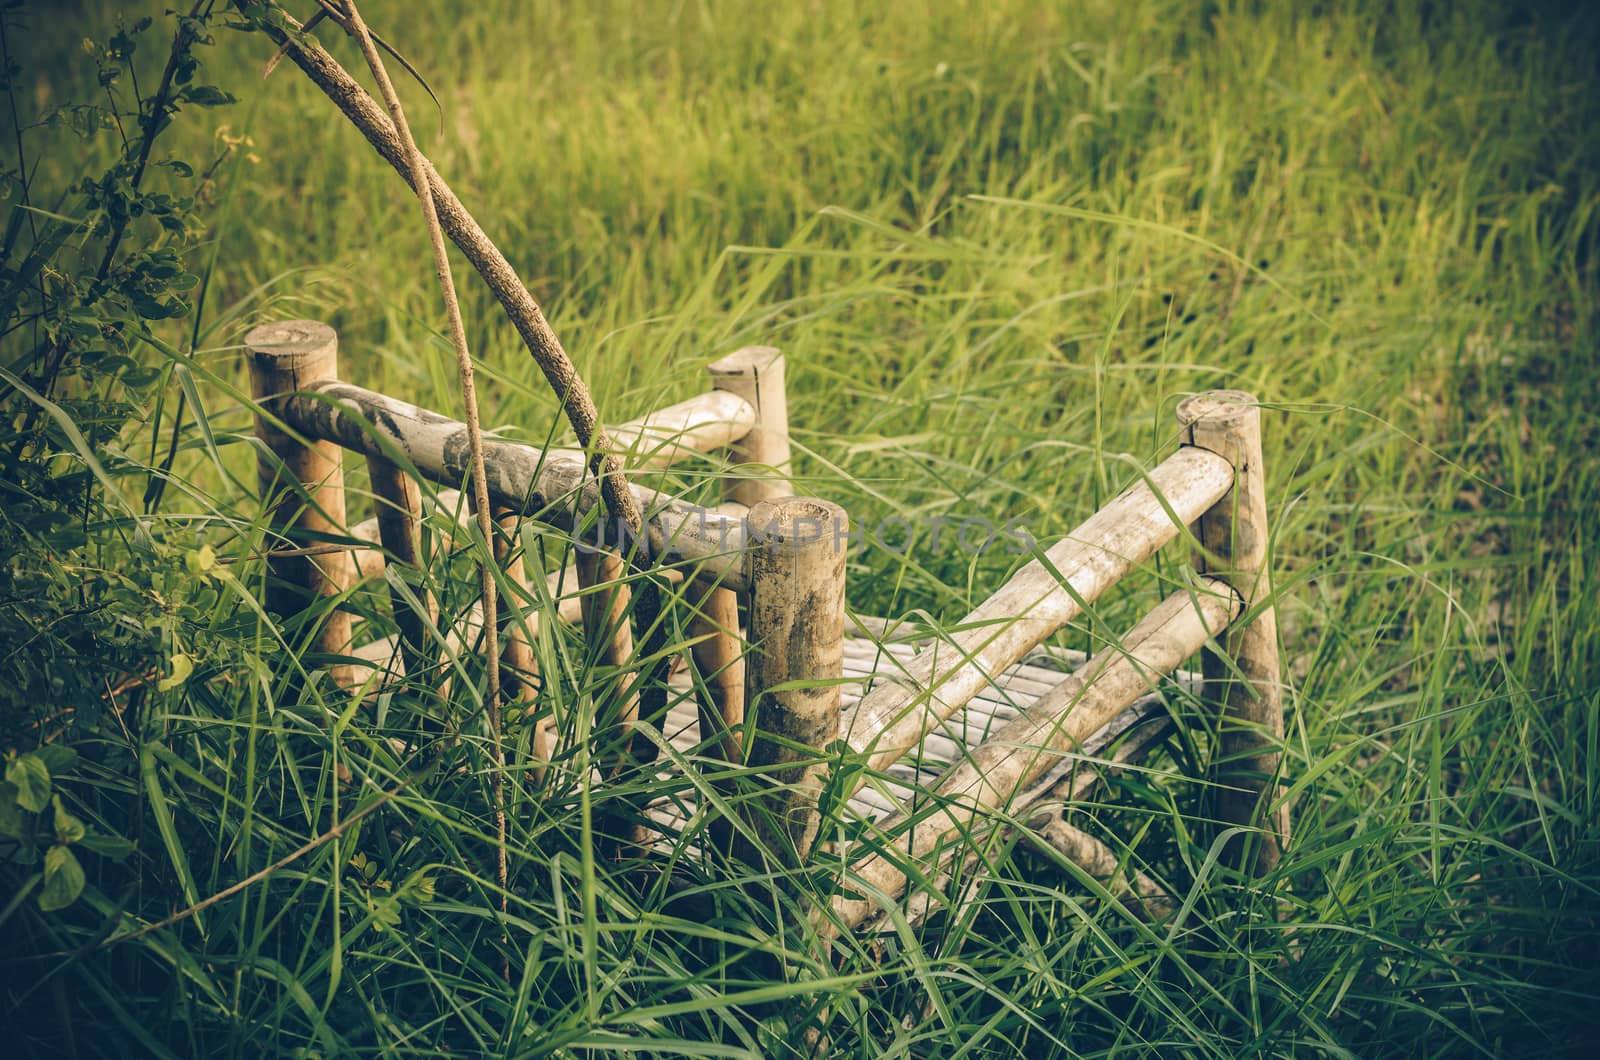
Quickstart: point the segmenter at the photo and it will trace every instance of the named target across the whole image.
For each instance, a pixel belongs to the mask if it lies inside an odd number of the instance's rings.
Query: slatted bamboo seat
[[[1041,651],[1006,669],[983,691],[924,737],[917,753],[886,767],[881,784],[862,786],[848,802],[848,818],[875,821],[906,807],[919,791],[927,790],[949,766],[963,760],[1062,680],[1063,674],[1086,659],[1083,653],[1054,649]],[[881,619],[845,638],[843,673],[849,681],[840,687],[843,707],[855,707],[876,679],[897,676],[920,649],[910,641],[886,642],[871,629],[882,629]],[[1058,785],[1079,764],[1090,763],[1136,726],[1150,725],[1164,732],[1171,726],[1164,692],[1154,692],[1141,697],[1084,743],[1077,753],[1061,756],[1032,787],[1034,795],[1019,800],[1019,805],[1030,804]],[[691,756],[701,748],[698,707],[690,674],[679,669],[670,680],[677,697],[665,720],[662,732],[680,753]],[[689,790],[670,806],[659,804],[658,822],[670,829],[683,824],[694,805],[694,794]],[[1181,671],[1172,674],[1171,687],[1187,694],[1199,694],[1203,680],[1200,674]]]
[[[766,780],[743,834],[757,836],[760,855],[798,866],[816,840],[825,749],[842,739],[872,782],[857,788],[843,813],[892,838],[903,856],[844,852],[849,893],[818,912],[829,931],[857,927],[906,890],[908,859],[935,858],[986,813],[1019,811],[1052,792],[1071,797],[1075,765],[1150,721],[1166,724],[1156,688],[1165,680],[1215,705],[1222,718],[1212,774],[1219,818],[1255,840],[1233,845],[1242,864],[1270,870],[1289,831],[1277,776],[1282,711],[1267,543],[1258,411],[1251,396],[1227,390],[1194,396],[1178,406],[1182,446],[1064,538],[1040,550],[977,608],[939,636],[896,638],[889,623],[845,619],[844,510],[819,499],[790,497],[788,428],[781,354],[749,347],[709,366],[713,390],[612,431],[631,477],[718,452],[725,460],[723,502],[711,510],[629,480],[648,522],[638,550],[653,577],[670,577],[687,612],[696,679],[679,673],[662,733],[678,752],[718,755]],[[419,477],[459,487],[468,464],[465,428],[451,419],[337,380],[336,336],[322,324],[295,322],[258,329],[247,338],[257,403],[263,492],[287,547],[272,554],[270,606],[286,613],[306,606],[306,595],[336,595],[390,565],[421,565]],[[499,519],[538,519],[584,539],[575,569],[550,576],[561,620],[581,624],[610,666],[633,666],[624,559],[594,535],[598,490],[579,453],[486,439],[487,486]],[[1198,569],[1117,642],[1090,659],[1049,653],[1044,644],[1115,583],[1192,526]],[[319,630],[317,647],[348,660],[332,676],[350,686],[375,667],[393,677],[424,660],[433,604],[392,584],[399,636],[355,649],[350,617],[334,610]],[[347,526],[339,449],[365,454],[378,506],[373,522]],[[510,673],[533,676],[527,616],[516,622],[511,603],[500,613]],[[695,812],[688,794],[656,805],[653,816],[666,832]],[[529,585],[511,537],[495,544],[511,584]],[[354,537],[355,549],[304,548],[304,542]],[[1203,676],[1176,669],[1205,648]],[[457,647],[471,644],[479,615],[458,632]],[[534,681],[521,686],[537,710]],[[754,732],[747,746],[729,735]]]

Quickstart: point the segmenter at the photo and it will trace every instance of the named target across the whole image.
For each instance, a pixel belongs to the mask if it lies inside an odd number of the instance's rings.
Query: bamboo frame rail
[[[397,453],[428,478],[442,484],[460,484],[468,470],[465,425],[447,417],[346,383],[323,379],[304,386],[278,403],[276,413],[295,430],[315,440],[334,443],[357,453],[390,458]],[[492,504],[566,530],[577,531],[586,515],[599,509],[599,490],[583,463],[568,450],[547,452],[533,446],[487,438],[483,441]],[[631,489],[645,513],[648,552],[661,560],[694,568],[700,577],[715,579],[734,589],[747,589],[743,566],[745,528],[742,519],[707,510],[635,484]]]
[[[901,645],[852,707],[840,695],[848,649],[845,584],[848,517],[826,500],[789,496],[792,461],[782,355],[770,347],[747,347],[708,366],[710,391],[612,429],[630,474],[656,473],[703,454],[726,454],[721,508],[703,509],[637,484],[629,484],[646,515],[646,542],[609,539],[594,520],[600,497],[581,451],[486,439],[487,485],[501,529],[493,545],[507,593],[497,616],[476,615],[437,646],[439,608],[422,580],[424,499],[411,473],[457,487],[468,471],[465,427],[446,417],[337,380],[337,336],[324,324],[296,321],[257,328],[245,338],[258,410],[259,476],[274,532],[290,546],[271,553],[268,606],[292,615],[380,574],[389,580],[398,636],[353,651],[351,616],[327,605],[310,644],[325,655],[363,658],[412,677],[428,673],[438,651],[472,645],[474,623],[497,620],[505,629],[505,692],[531,707],[536,700],[538,623],[516,533],[526,517],[581,535],[575,569],[548,575],[562,621],[581,622],[600,662],[625,670],[635,664],[624,553],[639,543],[672,581],[683,582],[700,751],[742,769],[757,784],[753,798],[733,800],[743,820],[734,854],[796,870],[823,856],[842,867],[846,890],[816,911],[824,934],[853,929],[900,898],[910,877],[938,879],[940,859],[986,814],[1025,815],[1041,799],[1075,799],[1080,769],[1059,777],[1054,765],[1114,740],[1131,708],[1189,657],[1204,650],[1202,697],[1221,714],[1211,767],[1218,823],[1241,834],[1226,847],[1230,861],[1257,874],[1274,870],[1290,837],[1289,813],[1279,779],[1283,700],[1270,568],[1259,406],[1249,394],[1220,390],[1192,396],[1177,407],[1182,447],[1032,561],[920,654]],[[1169,596],[1127,634],[1059,679],[1034,682],[1020,713],[981,743],[955,743],[938,731],[971,702],[996,703],[995,682],[1186,529],[1193,528],[1194,583]],[[843,752],[864,766],[842,798],[916,749],[943,743],[952,766],[904,805],[887,804],[856,846],[817,853],[827,757]],[[1110,847],[1059,818],[1033,820],[1037,837],[1085,869],[1103,876],[1117,865]],[[340,449],[367,457],[377,518],[347,530]],[[896,637],[894,623],[851,618],[849,629],[883,651]],[[1166,908],[1150,879],[1133,874],[1128,895],[1145,912]],[[1165,721],[1118,751],[1127,761],[1155,746]],[[532,749],[542,763],[554,754],[554,730],[541,722]],[[623,728],[636,725],[637,693],[623,676]],[[352,664],[330,666],[341,686],[355,681]],[[719,821],[712,837],[721,846],[733,832]],[[431,503],[448,509],[453,491],[444,488]]]
[[[1058,756],[1070,753],[1204,645],[1239,613],[1239,598],[1225,582],[1207,579],[1193,591],[1172,594],[1111,649],[1092,658],[1000,732],[972,750],[967,760],[951,767],[925,799],[930,805],[880,821],[874,831],[908,853],[901,863],[877,852],[849,867],[845,887],[865,892],[865,898],[836,897],[832,903],[832,920],[823,922],[824,931],[855,928],[906,887],[906,862],[915,863],[943,845],[948,834],[970,826],[977,816],[1007,807],[1014,794],[1044,773]]]
[[[948,649],[921,657],[898,681],[882,683],[864,698],[845,723],[848,740],[869,753],[869,766],[881,770],[918,744],[934,725],[950,716],[991,679],[1072,620],[1127,573],[1173,539],[1227,493],[1234,477],[1231,465],[1217,454],[1186,446],[1046,551],[1044,561],[1033,560],[958,624]]]

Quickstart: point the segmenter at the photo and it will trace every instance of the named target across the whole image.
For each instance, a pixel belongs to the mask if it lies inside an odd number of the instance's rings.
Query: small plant
[[[22,885],[25,891],[39,883],[37,902],[40,911],[51,912],[66,908],[78,899],[85,887],[85,874],[76,850],[121,860],[134,852],[134,846],[128,839],[94,832],[62,805],[61,781],[74,769],[78,755],[70,748],[47,744],[36,752],[12,753],[5,763],[5,780],[0,782],[0,861],[30,871],[43,869]]]
[[[69,909],[89,886],[82,854],[123,859],[134,850],[129,840],[90,826],[71,809],[85,763],[67,741],[109,733],[125,743],[130,737],[129,698],[178,690],[193,671],[217,598],[212,550],[175,523],[153,520],[176,446],[163,443],[163,398],[183,366],[174,356],[174,323],[193,314],[204,285],[189,261],[208,233],[198,209],[233,145],[202,166],[163,154],[157,145],[182,111],[226,105],[232,97],[199,79],[199,49],[209,44],[210,3],[175,17],[161,78],[140,88],[136,59],[159,39],[149,16],[122,23],[103,41],[84,39],[81,51],[93,63],[95,96],[53,106],[28,127],[19,123],[22,66],[12,49],[13,12],[4,12],[4,88],[15,128],[14,155],[0,172],[0,199],[8,209],[0,248],[0,478],[6,489],[0,524],[0,727],[6,777],[0,788],[0,900],[37,888],[36,907],[46,914]],[[89,157],[109,158],[98,171],[51,174],[52,198],[41,204],[40,168],[27,150],[33,129],[68,133]],[[140,432],[149,431],[149,460],[139,460]]]

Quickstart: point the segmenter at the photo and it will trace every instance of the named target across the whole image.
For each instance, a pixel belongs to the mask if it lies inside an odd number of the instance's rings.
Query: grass
[[[366,17],[426,75],[443,106],[402,85],[422,147],[520,269],[613,421],[697,391],[705,361],[746,343],[786,350],[801,482],[869,527],[885,516],[1023,518],[1040,539],[1068,530],[1176,442],[1171,409],[1184,393],[1229,385],[1261,396],[1291,714],[1286,749],[1297,834],[1280,871],[1257,885],[1217,867],[1188,763],[1204,724],[1077,815],[1185,900],[1176,921],[1145,926],[1021,838],[1000,843],[967,897],[925,925],[847,941],[821,961],[788,893],[761,878],[733,879],[680,843],[666,872],[595,860],[591,836],[648,784],[590,787],[584,722],[614,706],[617,678],[575,637],[540,641],[546,705],[568,726],[567,759],[540,781],[513,768],[511,920],[495,920],[488,787],[477,737],[339,839],[180,925],[71,960],[10,966],[5,1017],[25,1049],[240,1054],[615,1053],[784,1056],[817,1029],[844,1055],[1579,1053],[1596,1032],[1600,865],[1600,645],[1596,318],[1600,183],[1594,16],[1469,4],[1186,5],[1171,3],[654,4],[601,4],[366,5]],[[243,558],[261,544],[238,343],[247,324],[288,314],[322,318],[340,330],[345,378],[453,414],[458,400],[421,223],[400,182],[288,63],[262,85],[263,39],[224,32],[205,69],[243,102],[209,115],[250,139],[218,192],[216,262],[193,364],[208,432],[157,412],[146,432],[181,431],[180,478],[155,523]],[[133,863],[92,869],[88,895],[64,915],[0,910],[11,955],[75,949],[100,933],[161,919],[260,870],[407,775],[386,738],[414,733],[424,695],[398,696],[376,717],[292,684],[294,632],[242,611],[262,572],[245,559],[190,632],[203,651],[197,676],[128,710],[129,735],[75,735],[87,763],[72,806],[93,824],[138,842]],[[859,612],[955,622],[1018,562],[1002,549],[972,556],[922,530],[908,550],[871,549],[850,567],[850,605]],[[562,434],[553,400],[486,293],[468,284],[463,301],[491,422],[534,441]],[[82,83],[74,42],[111,24],[95,4],[80,12],[24,11],[32,42],[23,82],[40,108]],[[1082,648],[1126,627],[1182,562],[1172,551],[1062,639]],[[429,575],[448,615],[470,604],[470,579],[462,568]],[[46,184],[85,149],[37,131]],[[205,156],[217,145],[204,119],[174,130],[174,149]],[[571,546],[544,533],[527,539],[552,564]],[[527,762],[527,720],[512,726],[513,762]],[[434,895],[385,904],[424,876]],[[352,70],[354,46],[321,34]],[[382,627],[382,599],[353,598]]]

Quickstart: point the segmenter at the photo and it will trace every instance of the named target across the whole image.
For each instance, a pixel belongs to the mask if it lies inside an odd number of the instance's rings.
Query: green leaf
[[[411,874],[396,896],[416,904],[422,904],[433,901],[436,895],[436,881],[434,877],[419,872]]]
[[[210,85],[193,85],[185,88],[182,93],[181,98],[193,104],[204,107],[213,107],[225,105],[235,102],[235,97],[230,94]]]
[[[46,744],[37,749],[36,753],[44,762],[52,778],[59,778],[71,771],[76,766],[79,756],[74,749],[56,744]]]
[[[54,822],[55,832],[61,844],[69,844],[80,841],[86,836],[86,829],[82,821],[64,809],[59,794],[52,797],[54,809]]]
[[[194,670],[194,664],[191,657],[183,653],[175,653],[172,658],[172,673],[158,681],[157,692],[166,692],[178,687],[185,683]]]
[[[49,804],[51,781],[50,772],[43,759],[35,753],[27,753],[18,756],[6,766],[6,780],[17,787],[16,802],[24,809],[34,812],[40,812]]]
[[[215,552],[209,545],[203,545],[197,550],[185,554],[185,566],[191,574],[198,576],[208,573],[215,565]]]
[[[17,786],[9,781],[0,781],[0,835],[21,839],[26,835],[27,823],[17,800],[18,790]]]
[[[94,454],[93,450],[71,417],[57,405],[40,394],[19,377],[0,366],[0,380],[4,380],[40,408],[52,419],[67,438],[76,453],[105,489],[110,498],[118,500],[131,514],[132,510]]]
[[[39,896],[39,905],[42,910],[48,912],[64,908],[75,902],[84,889],[85,877],[81,866],[71,851],[64,845],[57,845],[48,849],[45,854],[43,887]]]
[[[396,897],[388,896],[373,901],[371,905],[372,923],[373,929],[380,934],[391,928],[398,927],[401,921],[401,909],[399,901]]]
[[[87,834],[76,844],[81,848],[114,860],[123,860],[135,853],[137,848],[133,842],[122,837],[96,834]]]

